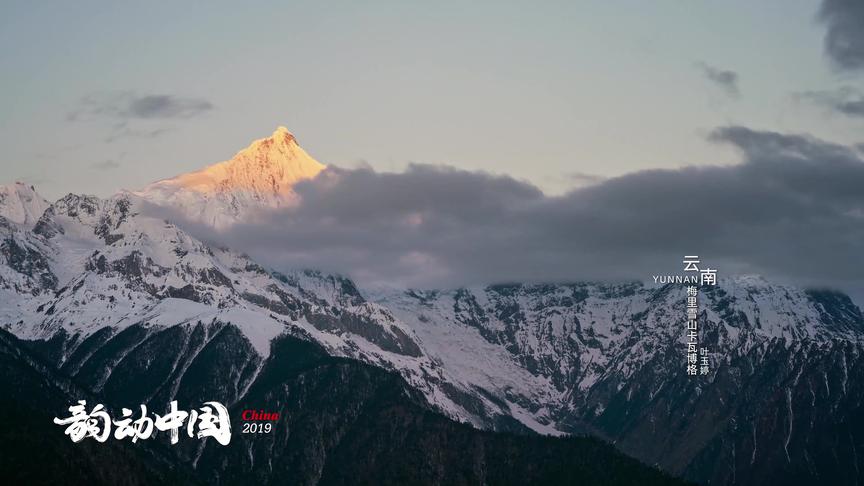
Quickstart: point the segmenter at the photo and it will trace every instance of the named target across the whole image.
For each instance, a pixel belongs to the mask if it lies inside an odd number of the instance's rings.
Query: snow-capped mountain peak
[[[16,182],[12,184],[0,186],[0,217],[6,220],[16,224],[25,226],[29,228],[33,226],[50,204],[50,203],[37,193],[33,186],[22,182]]]
[[[142,189],[132,193],[151,202],[181,210],[189,218],[218,227],[226,227],[238,220],[241,215],[246,216],[252,210],[260,208],[276,208],[293,204],[297,200],[293,187],[297,182],[315,177],[326,167],[314,159],[298,144],[294,135],[281,125],[269,137],[257,140],[228,160],[188,173],[155,182]]]

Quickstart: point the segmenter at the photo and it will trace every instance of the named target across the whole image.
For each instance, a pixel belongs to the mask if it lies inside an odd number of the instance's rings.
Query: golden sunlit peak
[[[269,140],[291,142],[296,142],[294,135],[284,126],[279,125],[275,130],[269,138]]]
[[[297,142],[293,134],[284,126],[279,125],[275,130],[270,137],[258,140],[253,143],[251,147],[261,143],[268,144],[296,144]]]
[[[297,196],[292,187],[298,182],[313,178],[326,168],[298,145],[293,135],[283,126],[278,126],[270,137],[256,140],[228,160],[151,184],[134,194],[158,203],[185,208],[191,217],[221,227],[232,224],[248,209],[258,207],[280,207],[295,204]]]

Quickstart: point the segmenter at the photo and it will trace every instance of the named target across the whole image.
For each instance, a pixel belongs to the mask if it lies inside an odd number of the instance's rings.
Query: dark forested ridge
[[[0,474],[12,484],[430,484],[569,484],[592,485],[619,484],[685,484],[622,454],[609,445],[592,438],[559,438],[480,431],[435,413],[397,374],[352,360],[331,357],[313,343],[287,336],[274,342],[271,355],[245,394],[231,405],[233,440],[226,448],[207,438],[203,451],[197,450],[198,440],[169,446],[162,437],[135,444],[110,438],[104,445],[89,439],[75,445],[50,419],[68,415],[66,408],[78,398],[113,406],[129,406],[127,399],[137,395],[133,389],[151,387],[154,381],[142,373],[150,367],[158,368],[160,359],[174,359],[169,348],[153,355],[140,376],[124,375],[125,387],[114,386],[93,394],[81,380],[70,378],[51,363],[48,343],[26,345],[10,334],[0,330],[0,384],[6,392],[0,398],[2,454]],[[242,341],[225,326],[223,339],[197,354],[189,368],[203,367],[183,379],[177,394],[187,400],[219,398],[203,396],[214,391],[204,367],[218,373],[233,369],[226,356],[244,359]],[[271,434],[241,435],[239,413],[245,407],[277,411],[282,415]],[[179,332],[170,328],[158,332]],[[120,404],[112,395],[123,398]]]

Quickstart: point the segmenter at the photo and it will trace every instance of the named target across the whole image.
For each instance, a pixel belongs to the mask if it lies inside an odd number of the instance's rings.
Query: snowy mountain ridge
[[[465,409],[433,384],[454,381],[417,347],[413,332],[380,305],[366,301],[348,279],[309,271],[284,274],[267,271],[246,257],[227,250],[208,247],[169,222],[142,215],[137,211],[141,201],[126,193],[107,199],[69,194],[50,206],[31,231],[17,224],[0,224],[0,256],[0,324],[20,338],[31,340],[49,340],[59,335],[78,337],[62,354],[70,357],[84,340],[108,327],[118,333],[131,326],[162,327],[213,322],[230,323],[239,329],[262,359],[268,357],[270,340],[284,333],[299,334],[323,344],[333,355],[353,357],[390,369],[399,369],[410,383],[426,393],[431,403],[461,420],[481,425],[483,419]]]

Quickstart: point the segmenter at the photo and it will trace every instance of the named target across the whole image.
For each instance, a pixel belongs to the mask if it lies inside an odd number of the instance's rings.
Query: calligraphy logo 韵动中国
[[[172,444],[179,442],[180,430],[184,428],[187,435],[199,439],[211,437],[224,446],[231,442],[231,427],[227,408],[220,403],[212,401],[206,402],[200,407],[189,411],[179,410],[176,401],[170,402],[169,411],[163,415],[155,414],[149,417],[146,405],[140,405],[140,414],[135,418],[131,409],[122,408],[120,418],[113,418],[102,404],[97,404],[88,413],[86,400],[79,400],[77,405],[71,405],[68,409],[71,415],[63,419],[54,417],[54,424],[67,426],[64,432],[75,443],[89,437],[99,442],[105,442],[112,434],[116,440],[129,439],[133,442],[149,439],[156,431],[169,432]]]

